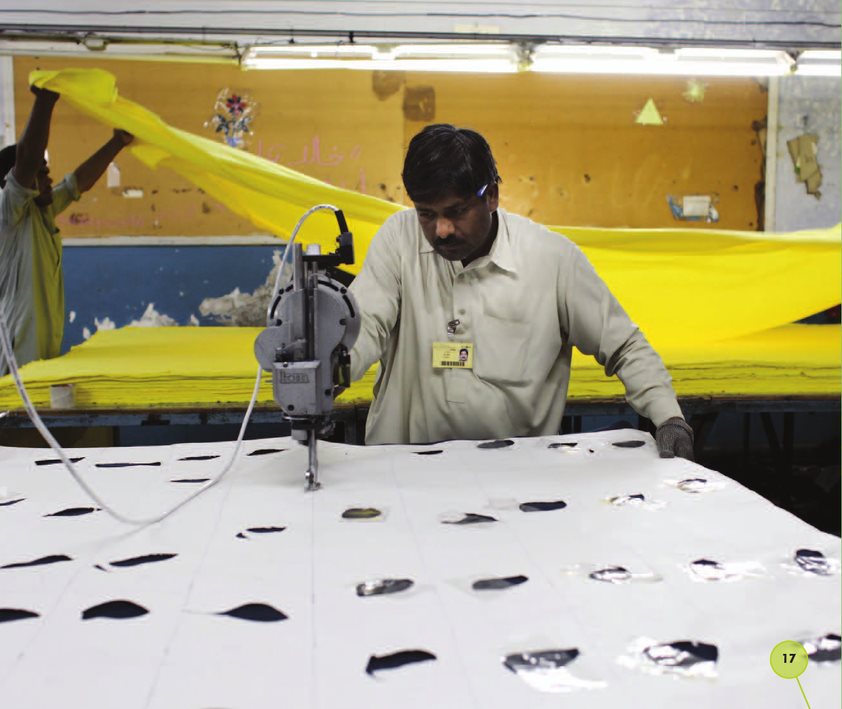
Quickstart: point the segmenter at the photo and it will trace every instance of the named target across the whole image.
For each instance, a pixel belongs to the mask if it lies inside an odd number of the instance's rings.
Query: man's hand
[[[693,444],[694,446],[694,438],[693,429],[681,417],[672,417],[658,427],[655,435],[657,447],[661,458],[683,457],[693,462],[694,458]]]
[[[118,143],[122,147],[129,145],[134,139],[134,135],[125,130],[119,129],[114,129],[113,133],[113,137],[114,141]]]
[[[57,93],[50,90],[44,88],[40,88],[30,84],[30,91],[38,98],[50,100],[54,103],[59,99],[60,95]]]
[[[114,128],[112,137],[95,153],[75,169],[78,190],[83,193],[89,190],[103,174],[107,167],[123,148],[134,140],[134,135],[124,130]]]

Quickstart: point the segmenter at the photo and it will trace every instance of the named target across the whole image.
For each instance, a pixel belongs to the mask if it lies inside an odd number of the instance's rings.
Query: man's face
[[[416,202],[415,207],[421,228],[426,238],[437,253],[447,260],[468,262],[488,252],[493,220],[492,216],[498,206],[499,196],[497,184],[490,184],[481,196],[472,195],[468,197],[450,195],[433,202]]]
[[[52,203],[53,199],[52,190],[52,181],[47,163],[44,161],[36,174],[35,183],[32,187],[40,192],[34,201],[38,206],[45,207]]]

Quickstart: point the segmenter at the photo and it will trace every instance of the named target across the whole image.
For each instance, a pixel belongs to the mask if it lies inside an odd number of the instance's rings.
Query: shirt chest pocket
[[[512,385],[523,385],[527,383],[528,348],[530,332],[528,323],[496,317],[485,314],[477,324],[474,335],[475,350],[474,357],[474,374],[480,378],[493,383]]]

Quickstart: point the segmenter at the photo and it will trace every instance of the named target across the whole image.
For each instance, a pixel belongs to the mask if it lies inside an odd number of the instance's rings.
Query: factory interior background
[[[9,15],[0,48],[0,96],[7,144],[21,131],[33,101],[28,89],[30,72],[96,68],[113,74],[120,95],[145,107],[174,128],[218,141],[332,185],[408,206],[398,169],[409,139],[427,124],[444,121],[476,128],[488,138],[500,165],[502,206],[545,224],[575,227],[694,230],[702,240],[707,230],[787,232],[835,227],[840,221],[840,76],[677,76],[517,72],[481,73],[318,69],[243,70],[237,57],[221,55],[263,15],[237,15],[235,3],[212,3],[218,37],[203,49],[199,40],[214,34],[207,18],[187,13],[181,42],[125,15],[123,32],[110,39],[98,14],[65,17],[64,31],[35,32],[47,15]],[[123,327],[226,327],[260,325],[260,299],[283,242],[210,196],[195,184],[166,168],[152,170],[125,151],[96,186],[58,219],[65,245],[66,320],[63,353],[102,332]],[[750,410],[728,405],[696,417],[699,461],[734,477],[825,531],[840,534],[839,406],[825,397],[820,405],[792,412],[775,400]],[[627,23],[599,17],[603,44],[625,45],[631,36],[654,44],[690,40],[739,46],[838,45],[838,8],[804,0],[782,14],[749,2],[736,23],[732,3],[715,2],[693,11],[672,10],[662,3],[649,10],[618,2]],[[68,445],[123,445],[234,438],[237,424],[123,425],[118,417],[108,425],[64,426],[58,433]],[[55,178],[67,173],[107,137],[109,129],[62,100],[58,102],[48,150]],[[484,19],[478,3],[465,3],[460,18],[446,20],[449,36],[477,42],[517,33],[517,12]],[[440,36],[444,22],[434,11],[421,16],[399,3],[364,3],[365,29],[412,25],[416,35]],[[318,41],[329,21],[315,3],[290,3],[280,20],[312,32],[271,35],[270,43]],[[568,417],[568,430],[593,430],[625,422],[638,426],[631,410]],[[587,20],[565,24],[551,13],[542,19],[546,34],[586,32]],[[349,39],[339,28],[354,23],[347,3],[328,3],[335,12],[332,40]],[[2,442],[37,445],[39,438],[30,428],[4,428]],[[798,139],[814,156],[820,177],[799,174]],[[839,306],[810,315],[806,323],[839,323]],[[248,437],[275,435],[279,427],[269,422],[252,424]],[[180,4],[160,2],[149,10],[167,12]],[[30,31],[11,20],[32,21]],[[227,12],[233,25],[221,30]],[[752,284],[761,295],[768,283]]]
[[[41,0],[31,8],[0,3],[0,148],[18,141],[33,107],[33,86],[58,92],[47,153],[55,183],[122,128],[135,134],[92,189],[59,216],[66,301],[61,355],[25,363],[19,372],[33,402],[69,460],[33,426],[11,374],[0,382],[0,707],[86,706],[92,709],[418,707],[741,707],[838,706],[840,695],[842,288],[842,14],[838,0],[630,0],[531,2],[182,0],[127,2]],[[570,236],[662,357],[695,440],[693,463],[687,425],[673,417],[659,431],[625,402],[623,384],[582,353],[573,352],[569,393],[560,431],[538,436],[363,446],[377,365],[333,400],[330,379],[311,389],[316,406],[333,405],[334,430],[320,439],[321,413],[284,416],[256,359],[255,338],[290,330],[266,327],[281,260],[298,219],[314,204],[330,202],[346,212],[358,262],[329,273],[347,286],[381,223],[410,202],[400,174],[410,139],[434,122],[474,128],[487,138],[500,169],[500,207]],[[307,221],[298,239],[335,249],[337,221],[323,211]],[[291,348],[258,345],[284,385],[303,382],[284,367]],[[493,353],[522,366],[533,342],[512,336]],[[476,416],[515,423],[513,398]],[[403,406],[427,413],[421,385]],[[481,373],[441,369],[435,375],[464,374],[494,390]],[[657,369],[649,358],[647,384],[658,398]],[[462,364],[455,346],[440,367]],[[467,318],[494,316],[483,302]],[[526,323],[493,317],[517,333]],[[499,391],[530,385],[512,378]]]

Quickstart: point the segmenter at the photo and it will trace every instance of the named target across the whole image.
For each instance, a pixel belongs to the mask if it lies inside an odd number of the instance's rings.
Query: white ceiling
[[[439,0],[286,2],[263,0],[153,0],[127,3],[95,0],[35,0],[29,8],[4,0],[0,2],[0,53],[14,53],[34,42],[76,47],[79,51],[103,48],[103,38],[110,54],[119,43],[200,43],[210,49],[236,53],[252,45],[290,42],[361,41],[370,43],[417,39],[503,39],[526,41],[592,42],[676,46],[703,45],[780,48],[795,51],[808,48],[838,48],[840,44],[840,5],[838,0],[612,0],[588,2],[569,0],[518,3],[489,0],[457,3]]]

